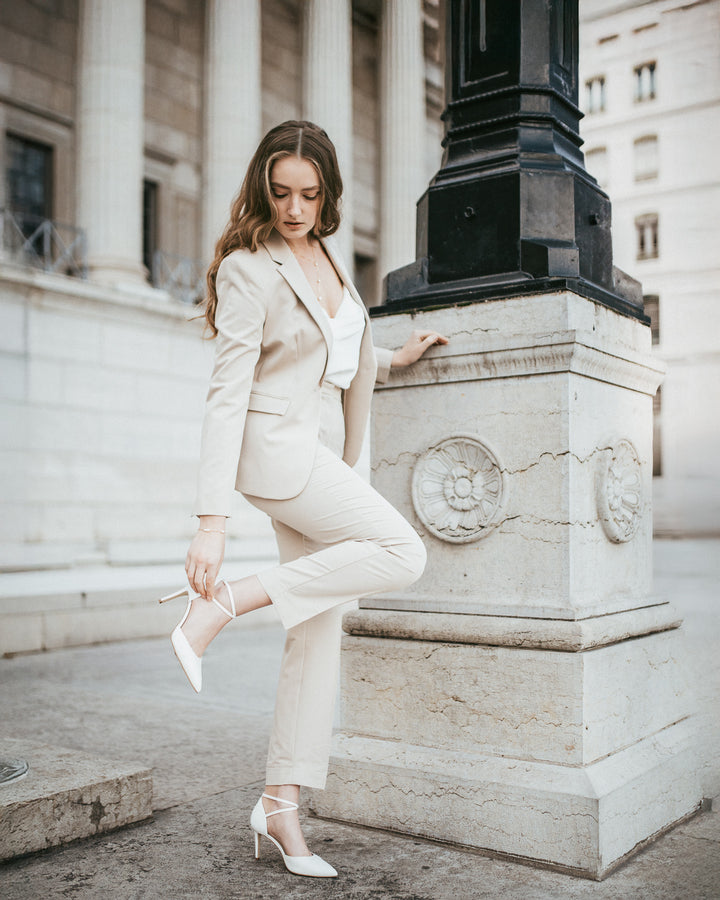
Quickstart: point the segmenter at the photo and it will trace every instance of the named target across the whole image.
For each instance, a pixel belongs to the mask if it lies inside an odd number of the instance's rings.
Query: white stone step
[[[0,861],[10,859],[60,845],[81,838],[110,831],[149,818],[152,814],[153,787],[151,769],[139,763],[118,762],[62,748],[33,744],[29,741],[6,739],[0,736],[0,756],[25,759],[29,764],[29,771],[24,779],[0,786]]]

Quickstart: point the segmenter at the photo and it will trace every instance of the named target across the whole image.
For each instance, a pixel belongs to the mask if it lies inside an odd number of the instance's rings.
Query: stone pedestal
[[[643,323],[569,291],[420,312],[376,318],[376,344],[398,346],[411,327],[432,328],[450,335],[450,344],[392,379],[376,395],[373,426],[373,482],[416,525],[429,550],[423,578],[406,594],[365,598],[359,611],[345,617],[341,729],[336,738],[327,791],[313,796],[314,809],[323,815],[449,841],[556,866],[587,877],[601,878],[636,847],[699,807],[702,793],[694,773],[690,704],[677,663],[680,619],[651,586],[651,470],[652,398],[662,374],[650,357],[650,330]]]

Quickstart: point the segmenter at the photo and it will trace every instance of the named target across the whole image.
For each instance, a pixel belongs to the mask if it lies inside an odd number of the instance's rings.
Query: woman
[[[374,592],[403,589],[420,577],[425,563],[425,550],[413,527],[352,469],[359,455],[376,375],[384,381],[391,366],[410,365],[432,344],[447,342],[436,332],[415,332],[399,352],[373,348],[369,318],[330,236],[338,229],[342,183],[333,146],[323,130],[309,122],[291,121],[275,127],[262,140],[253,158],[208,273],[207,323],[216,341],[216,358],[205,409],[196,511],[200,525],[187,553],[186,570],[190,587],[197,592],[171,639],[175,652],[195,691],[201,688],[201,657],[210,642],[231,618],[273,603],[287,632],[267,764],[266,787],[251,816],[257,858],[261,834],[280,848],[287,869],[299,875],[336,876],[335,869],[307,849],[297,814],[300,785],[323,789],[327,772],[339,651],[342,604]],[[280,552],[280,566],[238,581],[216,583],[224,553],[225,525],[234,489],[271,517]]]

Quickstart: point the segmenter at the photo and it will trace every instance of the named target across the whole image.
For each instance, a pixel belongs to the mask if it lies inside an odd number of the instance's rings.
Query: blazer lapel
[[[354,284],[333,236],[320,239],[341,279],[354,299],[361,307],[369,320],[365,306]]]
[[[306,308],[321,330],[329,351],[333,339],[329,321],[310,286],[304,273],[287,243],[277,231],[273,230],[270,236],[264,244],[271,257],[276,264],[279,272]]]

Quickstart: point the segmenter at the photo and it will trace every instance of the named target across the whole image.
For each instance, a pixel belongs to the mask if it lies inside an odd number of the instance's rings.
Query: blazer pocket
[[[249,397],[248,410],[279,415],[283,415],[287,410],[290,402],[289,398],[272,395],[252,390]]]

